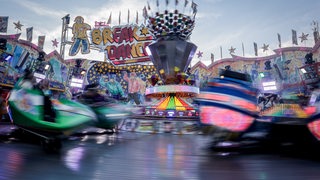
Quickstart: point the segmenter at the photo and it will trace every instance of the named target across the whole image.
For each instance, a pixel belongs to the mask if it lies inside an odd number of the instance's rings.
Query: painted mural
[[[69,55],[71,56],[75,56],[79,51],[83,54],[88,54],[90,53],[90,49],[89,45],[90,45],[89,39],[87,33],[88,30],[91,30],[91,26],[88,24],[84,22],[84,18],[80,16],[76,16],[78,17],[75,17],[73,26],[72,27],[72,35],[73,33],[72,40],[72,45],[69,51]],[[80,50],[81,48],[81,52]]]
[[[9,87],[13,87],[18,78],[24,73],[25,69],[30,69],[35,72],[40,72],[50,80],[50,89],[63,92],[65,89],[65,83],[67,78],[68,77],[64,75],[68,72],[68,69],[64,63],[60,55],[55,50],[47,55],[36,45],[27,41],[19,39],[20,35],[1,35],[0,39],[1,38],[7,39],[6,48],[7,46],[6,53],[7,53],[13,56],[6,61],[1,61],[1,66],[4,67],[2,73],[0,77],[0,84]],[[43,56],[41,60],[39,60],[39,55],[43,52]],[[44,65],[49,65],[50,69],[45,69]]]
[[[218,77],[219,75],[219,69],[224,69],[229,68],[230,70],[244,73],[248,73],[251,77],[253,83],[257,88],[262,89],[262,83],[268,81],[276,81],[278,88],[278,92],[290,90],[302,93],[305,93],[306,89],[302,77],[302,72],[298,69],[306,64],[306,59],[305,57],[308,53],[313,52],[313,59],[316,63],[319,58],[319,53],[317,49],[317,44],[314,48],[306,47],[290,47],[278,49],[274,50],[275,54],[269,56],[261,57],[242,57],[234,55],[230,58],[223,59],[213,62],[209,66],[205,66],[203,63],[199,62],[192,67],[192,72],[199,71],[200,73],[200,78],[202,82],[206,82],[207,78]],[[203,85],[206,83],[202,83],[202,87]]]
[[[319,59],[319,54],[320,41],[313,47],[288,47],[274,50],[274,54],[269,56],[261,57],[243,57],[234,55],[230,58],[223,59],[213,62],[208,67],[200,61],[190,68],[190,72],[186,72],[189,77],[193,77],[194,85],[201,87],[205,87],[209,79],[213,77],[217,77],[220,69],[228,68],[231,70],[246,73],[250,75],[254,85],[260,89],[262,82],[269,80],[273,80],[277,82],[279,91],[293,90],[303,93],[306,89],[300,68],[306,65],[306,55],[311,52],[313,53],[313,60],[317,63]],[[144,94],[145,88],[154,85],[162,84],[160,79],[157,83],[151,82],[152,77],[157,77],[156,70],[153,65],[149,65],[135,64],[118,66],[111,62],[104,62],[82,59],[79,65],[80,69],[85,70],[84,81],[79,90],[83,89],[85,85],[92,83],[98,83],[103,93],[119,98],[128,98],[133,103],[140,103],[144,101],[144,97],[140,94]],[[3,76],[0,77],[1,84],[12,87],[17,79],[27,67],[31,67],[36,63],[40,49],[34,44],[19,39],[19,35],[1,35],[8,40],[6,53],[12,54],[12,58],[5,62],[1,62]],[[51,82],[50,85],[52,89],[64,91],[68,87],[75,68],[77,59],[69,60],[62,59],[58,52],[55,51],[45,55],[45,62],[50,64],[51,68],[47,75]],[[131,74],[136,80],[130,80]],[[130,86],[130,82],[134,82]]]
[[[85,65],[89,66],[84,68],[87,69],[86,80],[88,84],[98,83],[101,90],[105,95],[111,96],[117,99],[126,98],[130,103],[140,104],[144,102],[144,95],[146,87],[150,86],[149,79],[156,73],[154,66],[148,65],[139,65],[117,66],[112,65],[114,64],[103,62],[92,62],[88,61]]]

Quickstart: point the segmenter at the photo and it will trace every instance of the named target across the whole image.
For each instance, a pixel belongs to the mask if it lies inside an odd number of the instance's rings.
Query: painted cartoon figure
[[[136,105],[140,105],[140,95],[139,97],[140,89],[141,87],[140,82],[135,72],[131,72],[129,78],[127,72],[124,72],[124,77],[123,75],[124,80],[128,82],[128,101],[130,102],[132,100],[134,101]]]
[[[259,74],[258,70],[259,72],[259,64],[260,66],[259,62],[256,61],[256,63],[255,61],[253,65],[252,63],[251,73],[251,77],[252,81],[255,81]]]
[[[72,30],[73,38],[72,36],[73,43],[71,49],[70,47],[69,55],[71,56],[75,56],[78,52],[81,47],[81,53],[83,54],[87,54],[90,52],[89,45],[89,40],[87,34],[87,30],[91,30],[91,26],[89,24],[85,23],[83,17],[79,16],[77,16],[74,21],[76,22],[73,25]]]
[[[107,81],[107,77],[104,77],[100,78],[99,83],[102,86],[106,88],[108,92],[111,96],[113,98],[118,100],[124,96],[124,93],[121,85],[116,79],[116,75],[113,74],[112,73],[109,81]]]
[[[139,77],[139,82],[140,86],[139,95],[140,98],[139,98],[142,105],[145,101],[145,97],[146,87],[146,82],[144,81],[140,78]]]

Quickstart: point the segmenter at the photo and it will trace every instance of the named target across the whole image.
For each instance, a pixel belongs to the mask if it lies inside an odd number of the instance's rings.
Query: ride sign
[[[150,61],[147,51],[146,53],[146,47],[152,42],[153,38],[149,32],[148,28],[144,26],[130,25],[124,25],[126,26],[104,27],[96,28],[91,31],[92,45],[101,50],[106,52],[106,59],[110,60],[114,65],[127,64],[141,62]]]

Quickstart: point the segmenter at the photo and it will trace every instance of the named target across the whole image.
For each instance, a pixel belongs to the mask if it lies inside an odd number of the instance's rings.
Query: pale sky
[[[200,60],[208,65],[211,61],[211,53],[215,55],[215,60],[221,59],[220,50],[220,45],[222,48],[222,57],[225,58],[231,57],[228,49],[232,47],[236,48],[234,55],[242,56],[242,42],[244,46],[244,53],[246,57],[254,57],[254,52],[253,41],[258,44],[259,52],[259,56],[273,55],[273,50],[278,48],[278,42],[277,33],[281,34],[282,47],[287,47],[292,46],[291,31],[293,29],[297,31],[299,46],[313,46],[314,42],[312,32],[312,22],[320,20],[319,10],[320,4],[320,0],[270,0],[266,1],[260,0],[193,0],[198,6],[198,12],[196,16],[196,23],[190,41],[198,46],[197,52],[199,51],[203,52],[203,57],[199,58],[195,55],[192,64],[196,63]],[[59,42],[61,41],[62,19],[65,15],[70,14],[71,21],[77,16],[84,16],[85,22],[93,27],[95,21],[107,21],[110,14],[112,12],[112,25],[118,25],[119,12],[121,11],[121,21],[123,25],[127,22],[128,9],[130,9],[131,23],[135,23],[136,10],[139,14],[139,24],[143,23],[142,10],[148,1],[153,4],[155,0],[46,0],[0,0],[0,16],[9,16],[8,34],[13,34],[18,32],[22,32],[21,39],[26,39],[26,28],[33,27],[33,43],[37,45],[37,37],[44,34],[46,37],[44,52],[49,53],[54,50],[60,51],[60,42],[58,48],[53,47],[51,41],[55,39]],[[95,52],[83,58],[103,61],[103,53]],[[299,38],[303,33],[309,34],[308,40],[301,43]],[[23,26],[21,31],[17,31],[13,23],[19,21]],[[264,43],[269,45],[269,50],[265,52],[261,49]],[[66,56],[70,47],[66,46]],[[174,1],[175,0],[169,0],[173,7]],[[159,0],[163,5],[166,0]],[[184,0],[179,0],[179,3],[184,3]],[[65,56],[66,60],[71,57]]]

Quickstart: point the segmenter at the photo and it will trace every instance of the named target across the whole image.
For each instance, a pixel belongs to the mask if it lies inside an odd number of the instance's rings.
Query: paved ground
[[[139,133],[121,132],[116,135],[111,135],[103,134],[69,138],[63,141],[63,146],[60,153],[46,154],[37,143],[25,142],[4,135],[8,127],[1,125],[0,130],[2,137],[0,141],[0,180],[57,180],[61,179],[76,180],[135,179],[153,179],[168,180],[191,179],[195,180],[202,179],[215,179],[219,180],[238,179],[248,180],[255,179],[260,179],[264,180],[273,179],[301,179],[306,180],[315,179],[320,179],[320,161],[315,157],[317,154],[305,156],[306,153],[288,153],[289,151],[284,151],[269,152],[254,150],[249,151],[215,152],[208,148],[210,143],[210,138],[202,135],[145,134]]]

